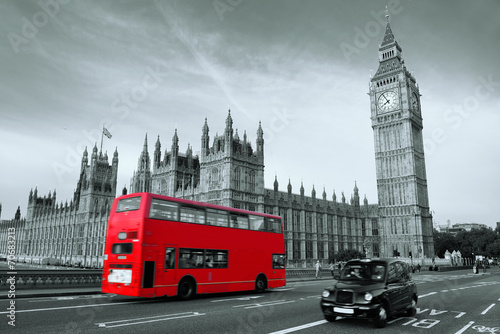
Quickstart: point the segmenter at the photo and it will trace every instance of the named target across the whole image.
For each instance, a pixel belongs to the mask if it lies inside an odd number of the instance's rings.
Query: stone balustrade
[[[2,270],[0,273],[0,290],[7,288],[11,285],[10,278],[15,276],[15,284],[16,290],[37,289],[60,287],[88,287],[101,286],[102,270],[26,270],[8,271]],[[14,272],[17,274],[7,274]]]

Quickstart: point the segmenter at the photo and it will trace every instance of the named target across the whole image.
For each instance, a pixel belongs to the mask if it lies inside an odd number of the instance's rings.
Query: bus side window
[[[273,269],[285,269],[285,255],[281,254],[273,254]]]
[[[227,211],[212,209],[207,208],[209,209],[205,210],[207,211],[207,224],[217,226],[228,227],[228,215]]]
[[[151,205],[149,217],[152,218],[165,220],[169,220],[178,221],[178,204],[173,202],[166,201],[153,198],[151,202]]]
[[[265,217],[266,225],[266,226],[265,230],[269,232],[282,233],[281,228],[281,224],[279,220],[272,218]]]
[[[242,214],[231,213],[230,216],[230,227],[234,228],[247,229],[248,229],[249,224],[248,219],[248,215]]]
[[[250,215],[250,229],[253,230],[257,231],[260,230],[264,230],[264,218],[260,216],[258,216]]]
[[[184,222],[203,224],[205,224],[205,211],[204,209],[200,207],[181,205],[181,221]]]
[[[206,250],[206,260],[205,267],[208,268],[227,268],[228,266],[228,251],[226,250]]]
[[[273,219],[273,232],[280,233],[282,233],[282,228],[281,221],[277,219]]]
[[[165,253],[165,269],[175,269],[176,253],[176,249],[171,247],[167,247]]]
[[[204,261],[204,250],[200,249],[189,249],[181,248],[179,252],[179,269],[194,268],[202,268]]]

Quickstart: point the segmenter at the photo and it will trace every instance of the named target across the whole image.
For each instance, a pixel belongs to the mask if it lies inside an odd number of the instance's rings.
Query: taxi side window
[[[388,274],[387,283],[395,283],[399,282],[398,275],[396,267],[394,263],[392,263],[391,265],[390,263],[388,270]]]
[[[402,274],[401,274],[403,282],[411,279],[411,275],[410,270],[408,264],[404,263],[401,263],[402,270]]]
[[[396,280],[398,283],[405,282],[407,279],[407,274],[405,274],[405,264],[401,262],[396,262],[394,264],[396,271]]]

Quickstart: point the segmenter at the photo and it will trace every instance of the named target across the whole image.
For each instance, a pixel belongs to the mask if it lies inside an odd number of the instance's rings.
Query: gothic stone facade
[[[162,156],[160,138],[156,141],[152,167],[148,150],[147,135],[138,163],[138,167],[131,180],[130,188],[132,192],[146,191],[171,196],[278,215],[282,216],[284,224],[288,265],[301,265],[318,259],[327,261],[337,252],[344,249],[354,249],[361,252],[366,251],[368,256],[379,256],[378,220],[377,205],[368,205],[365,197],[364,206],[360,206],[359,192],[356,185],[350,204],[346,203],[345,197],[342,193],[342,201],[338,204],[335,193],[329,201],[324,189],[322,199],[317,198],[314,186],[310,196],[304,196],[304,187],[301,185],[300,194],[293,194],[290,180],[286,192],[279,191],[277,177],[273,189],[265,189],[264,184],[264,138],[261,124],[257,130],[256,149],[254,150],[245,133],[242,140],[233,129],[233,120],[229,110],[223,135],[214,137],[210,145],[209,127],[206,119],[202,129],[200,156],[193,156],[193,150],[189,145],[185,154],[179,153],[179,138],[176,130],[172,139],[170,150],[166,150]]]
[[[97,147],[94,147],[90,160],[86,149],[83,155],[80,176],[74,196],[70,203],[66,202],[58,204],[56,200],[56,191],[42,197],[38,195],[38,190],[30,191],[27,210],[26,223],[23,231],[24,239],[18,252],[18,261],[30,263],[59,264],[70,264],[74,266],[91,267],[97,268],[102,266],[106,228],[107,220],[112,202],[116,194],[116,188],[118,164],[118,152],[115,150],[111,165],[109,164],[107,154],[98,153]]]
[[[422,131],[423,127],[419,88],[414,77],[406,68],[402,55],[402,50],[394,37],[388,19],[384,37],[379,49],[379,68],[370,81],[371,120],[374,133],[378,200],[381,231],[384,239],[382,253],[389,255],[398,253],[405,257],[413,256],[417,258],[434,256],[432,218],[429,207]]]

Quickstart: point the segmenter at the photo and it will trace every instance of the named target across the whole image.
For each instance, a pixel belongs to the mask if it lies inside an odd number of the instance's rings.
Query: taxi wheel
[[[388,315],[387,308],[386,304],[383,304],[380,308],[376,318],[375,321],[375,325],[376,327],[381,328],[385,327],[387,323],[387,319]]]
[[[415,299],[416,298],[412,298],[411,304],[409,309],[406,311],[406,315],[409,317],[412,317],[416,315],[416,307],[417,303]]]

